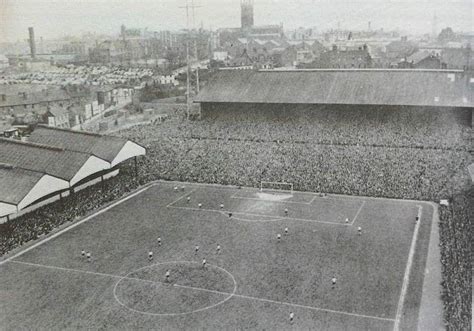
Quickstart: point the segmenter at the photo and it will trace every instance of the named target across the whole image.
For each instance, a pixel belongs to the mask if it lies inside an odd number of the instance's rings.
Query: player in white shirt
[[[197,254],[199,250],[199,246],[197,244],[195,247],[195,254]]]
[[[187,197],[187,202],[189,203],[191,199],[190,197]]]
[[[151,251],[149,251],[148,256],[149,260],[151,261],[153,258],[153,252]]]
[[[287,227],[284,229],[285,235],[288,235],[288,230],[289,232],[288,227]]]
[[[220,209],[223,209],[224,208],[224,204],[220,204]]]
[[[284,211],[286,216],[288,216],[288,210],[286,207]]]
[[[81,256],[84,257],[86,256],[86,253],[83,249],[81,252]]]
[[[166,277],[166,282],[169,282],[170,274],[170,270],[167,270],[165,275]]]
[[[216,253],[219,254],[220,254],[221,248],[222,247],[218,244],[216,248]]]
[[[289,318],[290,322],[293,322],[294,318],[294,313],[292,312],[290,312]]]
[[[281,239],[281,234],[277,234],[277,239],[279,243]]]
[[[158,237],[157,240],[159,246],[161,246],[161,237]]]
[[[203,259],[202,262],[202,267],[205,268],[207,263],[206,259]]]
[[[361,227],[358,227],[358,234],[361,235],[362,229]]]
[[[91,253],[89,252],[87,252],[86,255],[88,262],[92,261],[91,260]]]

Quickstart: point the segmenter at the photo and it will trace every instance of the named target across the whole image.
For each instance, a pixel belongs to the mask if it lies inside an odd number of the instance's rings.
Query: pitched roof
[[[19,204],[44,175],[43,173],[11,167],[0,166],[0,187],[2,188],[0,191],[0,201],[16,205]]]
[[[57,117],[63,116],[68,114],[68,111],[65,109],[61,107],[55,106],[51,106],[47,108],[47,110],[52,116]]]
[[[91,154],[111,163],[128,140],[111,136],[102,135],[81,131],[66,129],[55,128],[42,125],[38,125],[29,137],[29,141],[42,144],[59,147],[69,151],[74,151]]]
[[[370,69],[356,70],[352,69],[340,70],[323,69],[321,70],[291,70],[229,71],[223,70],[216,73],[196,98],[194,102],[218,102],[312,104],[361,104],[384,105],[439,106],[450,107],[474,107],[474,80],[470,81],[472,75],[461,71],[435,70],[402,70]]]
[[[444,48],[441,53],[442,62],[446,63],[448,68],[459,68],[461,69],[465,67],[474,67],[474,51],[468,48]]]
[[[75,91],[63,89],[48,89],[39,91],[35,90],[31,91],[27,89],[23,89],[22,91],[16,94],[11,94],[6,96],[6,100],[0,99],[0,107],[10,107],[18,105],[43,103],[57,101],[61,101],[70,100],[71,98],[88,97],[90,94],[86,91]],[[26,94],[26,98],[22,95],[19,94],[23,92],[27,93]],[[1,90],[4,85],[0,85],[0,90]]]
[[[17,140],[0,138],[0,162],[12,165],[16,167],[44,173],[69,181],[76,175],[82,166],[86,163],[90,156],[86,154],[64,150],[59,148],[38,144],[27,142],[22,142]]]
[[[407,62],[412,62],[415,64],[428,57],[432,55],[433,55],[432,52],[425,50],[421,51],[418,51],[411,55],[406,58]]]

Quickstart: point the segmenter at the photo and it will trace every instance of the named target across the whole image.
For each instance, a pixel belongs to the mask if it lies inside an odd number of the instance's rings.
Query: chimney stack
[[[35,59],[36,57],[36,47],[34,33],[34,29],[33,27],[29,27],[28,29],[29,33],[29,42],[31,55],[32,59]]]

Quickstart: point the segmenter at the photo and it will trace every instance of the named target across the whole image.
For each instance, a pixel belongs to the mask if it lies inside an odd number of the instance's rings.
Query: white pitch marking
[[[227,300],[233,297],[239,297],[244,299],[253,300],[301,308],[332,313],[364,318],[388,321],[394,321],[394,319],[346,312],[310,306],[287,302],[255,297],[238,294],[235,293],[236,285],[234,282],[234,293],[214,290],[177,284],[173,284],[174,287],[183,288],[192,290],[208,292],[217,294],[228,295]],[[135,280],[143,282],[158,284],[162,285],[166,284],[164,282],[154,281],[138,278],[126,276],[121,276],[112,274],[95,272],[83,270],[46,265],[20,261],[9,261],[10,263],[14,263],[27,265],[70,272],[75,272],[111,278]],[[186,261],[173,261],[165,263],[180,263],[178,262],[191,263]],[[177,314],[149,314],[151,315],[179,315],[183,313]],[[135,312],[148,314],[145,312],[137,311]],[[140,270],[140,269],[132,271],[132,273]],[[146,266],[142,268],[148,268],[151,266]],[[197,311],[205,310],[203,308]],[[207,309],[212,307],[206,307]]]
[[[174,204],[178,202],[187,196],[191,195],[191,194],[197,190],[198,189],[194,189],[189,192],[181,196],[167,205],[166,207],[170,207]]]
[[[232,214],[240,215],[244,215],[262,217],[276,217],[272,215],[258,214],[257,214],[245,212],[225,211],[210,209],[203,208],[185,207],[170,206],[167,208],[182,209],[187,210],[204,211],[222,213],[229,214],[227,213],[232,212]],[[346,224],[333,222],[322,221],[307,219],[296,218],[290,217],[281,217],[280,220],[299,221],[306,222],[321,223],[335,225],[350,226],[350,224]]]
[[[418,209],[418,213],[419,219],[416,223],[414,232],[411,243],[408,259],[404,275],[402,287],[401,292],[398,303],[394,326],[393,330],[398,331],[400,327],[400,323],[402,315],[405,298],[408,287],[411,268],[413,261],[419,229],[421,223],[422,215],[422,205],[417,205]]]
[[[286,201],[281,201],[266,199],[256,198],[237,196],[232,196],[229,198],[233,199],[252,200],[262,201],[269,202],[284,204],[293,204],[308,205],[312,203],[310,202],[304,202]]]
[[[366,202],[365,199],[361,204],[352,221],[350,224],[351,225],[353,225],[360,213]]]
[[[178,316],[190,314],[207,310],[215,307],[222,304],[231,299],[237,290],[237,283],[234,277],[230,272],[223,268],[215,265],[209,264],[208,263],[209,267],[215,268],[220,270],[227,274],[232,280],[234,285],[232,293],[223,292],[221,293],[227,295],[227,297],[220,301],[212,305],[191,311],[186,312],[174,313],[154,313],[143,311],[137,310],[128,306],[122,302],[121,302],[116,293],[116,289],[119,284],[123,279],[127,279],[127,276],[132,273],[158,265],[178,263],[191,264],[198,264],[198,262],[192,261],[168,261],[166,262],[162,262],[149,266],[145,266],[136,270],[131,272],[124,277],[121,278],[115,285],[113,290],[113,294],[115,299],[120,305],[129,310],[133,312],[153,316]],[[155,283],[163,284],[159,282]],[[177,287],[175,283],[174,286]]]
[[[154,281],[143,279],[142,278],[123,276],[112,274],[96,272],[84,270],[62,267],[47,265],[28,262],[15,260],[7,262],[26,265],[44,268],[65,271],[70,272],[74,272],[88,274],[98,276],[115,278],[122,279],[136,280],[138,281],[150,283],[165,284],[164,282]]]
[[[234,294],[233,297],[239,297],[244,299],[260,301],[272,303],[277,304],[290,306],[308,309],[313,310],[321,311],[358,317],[365,318],[381,320],[390,321],[394,321],[394,319],[360,314],[333,310],[329,309],[310,306],[287,302],[278,301],[269,299],[255,297],[244,295],[238,294]],[[230,294],[230,293],[213,290],[211,290],[189,286],[175,284],[174,286],[182,288],[187,288],[193,290],[202,291],[221,294]]]

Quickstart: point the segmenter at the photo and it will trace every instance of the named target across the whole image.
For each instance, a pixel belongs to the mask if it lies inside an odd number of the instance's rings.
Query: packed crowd
[[[472,251],[473,247],[472,238],[472,232],[470,220],[474,219],[474,187],[470,190],[454,196],[449,206],[440,206],[440,237],[443,285],[443,301],[445,305],[445,318],[447,322],[446,326],[448,330],[471,330],[472,294]]]
[[[209,112],[198,126],[194,123],[182,122],[177,125],[175,131],[171,130],[170,135],[177,136],[196,137],[214,139],[230,139],[260,141],[285,141],[294,143],[309,142],[333,145],[364,145],[433,148],[466,148],[466,141],[469,137],[470,110],[441,110],[411,107],[403,110],[372,106],[368,107],[342,106],[338,108],[323,106],[309,106],[289,107],[285,110],[276,111],[269,105],[267,109],[219,109]]]
[[[172,138],[164,136],[156,137],[155,143],[148,140],[156,128],[148,125],[148,130],[142,127],[133,138],[145,137],[148,155],[141,166],[151,179],[160,178],[185,181],[252,186],[258,187],[261,181],[291,182],[296,190],[414,199],[435,200],[445,197],[465,180],[462,171],[470,161],[469,153],[460,151],[404,148],[384,148],[380,147],[297,144],[282,142],[266,142]]]
[[[67,65],[63,67],[55,67],[48,71],[21,73],[12,74],[0,77],[0,84],[36,84],[67,85],[105,85],[128,84],[138,85],[144,80],[154,75],[154,70],[146,68],[128,68],[117,66],[113,67],[105,66],[93,66],[85,65],[81,66],[73,65]]]

